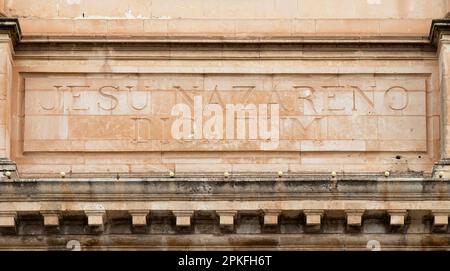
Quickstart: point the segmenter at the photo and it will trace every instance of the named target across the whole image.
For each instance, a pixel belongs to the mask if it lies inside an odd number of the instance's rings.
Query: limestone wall
[[[146,35],[155,36],[190,35],[249,36],[281,36],[350,34],[359,35],[428,35],[431,19],[444,17],[449,9],[448,0],[351,0],[342,1],[328,0],[249,0],[245,1],[235,0],[138,0],[134,1],[108,0],[89,1],[83,0],[4,0],[7,15],[19,18],[25,35],[92,35]]]
[[[17,52],[16,70],[22,83],[17,86],[17,112],[22,112],[14,126],[17,132],[14,148],[14,159],[19,165],[21,174],[57,174],[61,171],[77,173],[106,172],[110,173],[187,172],[295,172],[383,172],[387,170],[398,172],[416,171],[430,173],[434,162],[439,160],[439,112],[436,62],[432,59],[424,60],[421,50],[411,53],[422,60],[393,60],[384,53],[377,54],[375,60],[367,51],[361,54],[360,59],[344,60],[349,54],[332,59],[328,56],[300,56],[313,53],[306,49],[297,57],[279,55],[263,50],[267,57],[234,52],[228,57],[223,48],[212,48],[199,55],[188,55],[189,48],[179,55],[173,51],[170,61],[155,59],[155,55],[165,55],[164,51],[146,51],[138,56],[122,47],[130,59],[98,60],[91,53],[83,51],[72,57],[51,55],[52,61],[45,60],[49,55],[27,58],[27,50]],[[265,116],[258,107],[258,115],[242,117],[236,115],[233,124],[226,107],[237,104],[270,108]],[[198,110],[205,110],[212,105],[218,106],[221,123],[209,113],[196,114],[197,105],[203,106]],[[264,137],[260,130],[265,121],[278,132],[276,138]],[[279,119],[276,126],[271,125],[270,104],[279,105]],[[173,110],[178,103],[189,107],[189,112],[181,116]],[[181,129],[188,134],[177,137],[173,129]],[[223,55],[215,60],[216,49]],[[239,120],[243,120],[243,130],[239,130]],[[118,56],[119,51],[114,50],[113,57]],[[180,123],[180,116],[187,122]]]
[[[450,181],[450,145],[448,108],[450,20],[442,20],[449,10],[449,1],[401,0],[257,0],[201,0],[97,1],[73,0],[3,0],[0,6],[0,43],[0,249],[66,249],[77,241],[82,249],[374,249],[374,243],[383,249],[444,249],[449,247]]]
[[[441,158],[439,68],[436,51],[428,38],[432,18],[443,18],[448,10],[448,1],[365,0],[347,1],[272,0],[256,1],[97,1],[67,0],[33,1],[5,0],[6,15],[19,18],[23,39],[14,49],[4,42],[5,50],[13,55],[12,69],[3,82],[12,86],[2,109],[7,116],[0,123],[0,153],[17,163],[21,174],[33,176],[57,174],[62,171],[72,174],[140,174],[176,172],[257,172],[261,173],[294,172],[381,173],[385,171],[431,174],[434,164]],[[228,119],[227,105],[248,110]],[[180,103],[188,107],[189,113],[180,113]],[[219,111],[220,119],[211,116]]]

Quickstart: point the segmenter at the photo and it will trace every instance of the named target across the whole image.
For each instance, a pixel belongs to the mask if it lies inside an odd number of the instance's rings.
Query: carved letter
[[[208,103],[211,104],[219,104],[223,109],[224,105],[224,104],[222,100],[218,91],[217,90],[217,85],[216,85],[211,95]]]
[[[374,108],[374,104],[373,91],[372,92],[372,100],[369,99],[369,98],[359,87],[355,86],[350,86],[353,90],[353,104],[352,111],[356,111],[356,97],[355,93],[358,92],[363,99],[373,108]]]
[[[54,110],[55,108],[59,108],[61,104],[60,97],[61,99],[61,93],[60,95],[59,89],[63,86],[57,85],[55,85],[55,95],[54,102],[52,106],[45,106],[43,105],[39,102],[40,107],[45,110]]]
[[[132,91],[133,86],[126,86],[127,90],[128,88],[127,98],[127,102],[130,107],[134,109],[140,111],[138,110],[143,110],[148,104],[148,93],[146,90],[145,93],[145,100],[144,98],[145,103],[143,106],[139,107],[134,105],[134,101]]]
[[[285,106],[281,99],[279,91],[278,91],[275,86],[271,91],[271,94],[269,99],[268,104],[279,104],[277,105],[281,106],[282,110],[286,112],[290,112],[295,109],[291,108],[287,108],[289,107]]]
[[[142,143],[146,142],[150,139],[151,125],[151,120],[147,118],[142,118],[137,117],[131,119],[134,120],[134,126],[135,134],[134,138],[133,143]],[[141,129],[141,124],[145,124],[143,123],[147,123],[147,130]],[[141,131],[144,131],[144,135],[142,137],[141,135]],[[146,134],[145,132],[146,130]]]
[[[250,99],[252,93],[256,87],[257,86],[232,86],[233,89],[239,89],[241,88],[246,90],[246,91],[243,97],[242,102],[244,103],[248,103],[249,97]]]
[[[315,130],[314,139],[316,140],[320,138],[322,134],[322,130],[320,126],[320,120],[324,117],[320,116],[299,116],[294,118],[300,125],[300,127],[305,135],[313,126],[311,125],[315,124]]]
[[[185,91],[181,86],[173,86],[181,95],[182,98],[192,107],[194,103],[192,98],[186,93],[186,89]]]
[[[78,87],[81,88],[87,88],[90,86],[77,86],[73,85],[71,86],[67,86],[69,87],[72,94],[72,105],[71,109],[74,110],[88,110],[89,108],[89,106],[85,107],[83,107],[83,100],[81,100],[81,93],[79,92],[76,93],[73,89]],[[82,104],[77,104],[80,103]]]
[[[314,105],[313,98],[314,88],[307,86],[293,86],[293,88],[297,90],[299,89],[303,89],[303,91],[298,98],[304,100],[304,104],[303,102],[301,113],[304,113],[305,110],[304,109],[305,103],[308,102],[315,113],[317,113],[317,112]]]
[[[401,110],[405,109],[408,105],[409,101],[408,91],[404,88],[399,86],[394,86],[385,91],[384,99],[386,104],[390,109],[395,110]],[[399,97],[400,96],[404,97],[403,98],[403,99]]]
[[[338,108],[336,107],[332,107],[332,103],[331,105],[330,102],[336,101],[336,94],[332,92],[328,91],[326,97],[324,101],[325,105],[325,109],[329,111],[340,111],[345,110],[345,107]],[[343,88],[343,86],[322,86],[322,88],[328,89],[333,88]]]
[[[98,107],[104,110],[111,111],[109,110],[113,110],[117,107],[118,103],[118,100],[114,95],[106,93],[103,90],[106,88],[110,88],[114,89],[118,91],[120,87],[116,86],[104,86],[99,89],[99,91],[100,95],[106,98],[109,98],[111,103],[109,107],[105,107],[100,104],[100,102],[97,103]]]

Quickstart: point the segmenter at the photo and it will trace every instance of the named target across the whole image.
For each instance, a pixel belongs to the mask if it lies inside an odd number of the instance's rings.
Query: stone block
[[[58,12],[59,0],[39,0],[33,1],[21,0],[16,1],[5,1],[5,8],[9,16],[20,17],[46,18],[54,18],[58,17]]]
[[[265,210],[267,211],[263,211],[264,219],[264,225],[267,226],[273,226],[278,225],[278,219],[281,212],[280,210]]]
[[[60,215],[58,211],[42,211],[40,212],[44,219],[44,226],[47,227],[58,227],[59,225],[59,223]]]
[[[407,215],[407,211],[405,210],[389,210],[388,213],[390,217],[390,225],[393,226],[404,226],[405,224],[405,219]]]
[[[74,20],[73,32],[78,35],[83,34],[106,34],[108,30],[107,24],[108,22],[107,20],[95,19],[80,19],[78,20]]]
[[[240,36],[291,36],[292,26],[292,20],[235,20],[235,35],[239,37]]]
[[[17,213],[15,212],[11,212],[3,211],[1,212],[0,213],[0,228],[15,228],[16,226],[16,221]]]
[[[220,227],[231,227],[231,229],[234,225],[236,216],[237,215],[237,211],[233,210],[219,210],[221,211],[216,211],[216,213],[219,217],[219,223]]]
[[[6,16],[4,15],[6,15],[5,10],[5,0],[0,0],[0,15]]]
[[[412,116],[399,117],[393,116],[389,117],[387,116],[383,116],[378,119],[378,134],[380,140],[394,140],[399,138],[407,140],[426,140],[426,129],[423,128],[426,127],[426,120],[425,116],[420,116],[416,117]]]
[[[387,19],[383,20],[380,20],[379,26],[380,28],[380,33],[387,34],[398,34],[421,35],[426,34],[429,30],[431,23],[431,19]]]
[[[8,76],[7,75],[0,72],[0,100],[6,100],[7,94],[8,79],[7,80]]]
[[[351,19],[335,19],[325,20],[321,19],[316,21],[316,33],[325,34],[333,34],[340,35],[344,33],[350,33],[364,35],[377,35],[379,32],[379,25],[380,21],[378,20],[359,19],[355,20]]]
[[[187,227],[191,226],[191,219],[194,213],[194,211],[172,211],[172,212],[176,218],[176,226],[183,227]]]
[[[167,22],[167,35],[180,36],[186,36],[193,35],[200,36],[204,35],[217,36],[233,36],[235,32],[235,26],[236,22],[233,20],[215,20],[209,19],[207,20],[180,19],[176,20],[171,20]],[[146,31],[148,30],[153,33],[159,33],[165,26],[161,24],[157,24],[156,22],[146,20]]]
[[[144,30],[145,34],[159,36],[167,36],[168,34],[168,26],[169,20],[153,19],[148,19],[144,20]]]
[[[116,20],[107,20],[107,33],[113,35],[119,34],[123,35],[127,35],[139,33],[143,33],[144,31],[144,21],[141,19],[129,19],[131,20],[123,19],[118,19]]]
[[[106,212],[101,210],[87,210],[89,211],[85,211],[85,213],[88,219],[88,226],[90,226],[93,230],[101,232],[105,229],[104,228]]]
[[[303,19],[295,19],[291,21],[291,35],[294,36],[300,36],[302,35],[315,33],[316,22],[315,20]]]
[[[20,19],[20,23],[23,33],[36,34],[34,35],[40,34],[44,35],[49,34],[61,34],[70,35],[73,33],[74,25],[74,21],[69,19]]]
[[[132,225],[135,227],[142,227],[147,225],[147,216],[149,213],[149,211],[147,210],[130,210],[129,212],[132,217]]]
[[[7,138],[6,129],[6,125],[4,124],[0,124],[0,149],[5,149],[7,145],[7,141],[6,143]]]
[[[309,226],[320,226],[322,217],[323,215],[323,211],[319,210],[304,210],[303,212],[306,218],[306,225]]]
[[[433,225],[438,226],[447,226],[449,221],[449,217],[450,211],[440,211],[434,210],[430,213],[432,213],[434,219],[433,220]]]
[[[347,228],[352,227],[360,227],[362,224],[362,217],[364,213],[364,210],[346,210],[345,213],[346,213],[347,221]]]
[[[59,1],[59,16],[69,18],[83,18],[83,13],[85,18],[96,18],[100,17],[107,18],[127,18],[127,15],[132,16],[139,10],[130,10],[130,2],[136,2],[134,1],[127,1],[115,0],[107,1],[102,0],[98,1]]]

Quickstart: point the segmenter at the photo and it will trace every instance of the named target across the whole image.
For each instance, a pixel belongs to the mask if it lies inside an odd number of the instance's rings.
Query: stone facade
[[[80,0],[2,0],[0,6],[0,116],[0,249],[305,249],[310,250],[449,249],[450,159],[448,102],[450,21],[444,19],[450,8],[450,1],[386,0],[284,0],[243,1],[207,0],[90,1]]]

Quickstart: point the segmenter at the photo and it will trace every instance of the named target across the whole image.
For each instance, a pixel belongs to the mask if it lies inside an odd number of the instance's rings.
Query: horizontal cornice
[[[431,26],[429,35],[428,40],[429,38],[430,43],[437,47],[439,42],[441,39],[443,34],[448,33],[446,34],[450,33],[450,20],[446,19],[443,19],[439,20],[433,20]]]
[[[17,201],[54,200],[68,201],[72,199],[89,201],[98,200],[118,201],[123,200],[143,200],[147,201],[164,200],[244,200],[248,201],[261,200],[327,200],[331,199],[340,200],[437,200],[450,200],[450,180],[413,177],[387,178],[383,177],[351,177],[343,179],[319,176],[289,177],[278,178],[274,177],[237,177],[227,178],[215,176],[206,176],[202,177],[184,177],[122,178],[118,180],[113,178],[42,179],[26,179],[6,180],[0,181],[0,202]]]
[[[5,33],[9,34],[10,37],[14,45],[15,45],[20,42],[22,38],[22,34],[20,26],[18,19],[14,18],[8,18],[0,17],[0,33]]]
[[[39,44],[46,43],[66,43],[111,44],[115,43],[124,44],[148,44],[152,43],[161,44],[179,43],[184,44],[212,44],[210,43],[231,44],[407,44],[426,45],[432,44],[436,45],[436,41],[442,32],[449,30],[449,20],[433,20],[431,26],[429,36],[393,35],[347,35],[349,34],[338,35],[314,34],[270,37],[264,36],[255,36],[229,37],[221,35],[182,35],[160,36],[156,35],[144,36],[139,36],[139,34],[115,35],[78,35],[74,33],[70,35],[29,35],[22,37],[20,26],[17,18],[0,18],[0,27],[1,31],[7,31],[16,43],[35,43]]]
[[[41,35],[28,35],[21,40],[22,43],[72,43],[105,44],[118,43],[141,44],[334,44],[338,43],[347,44],[377,44],[381,43],[394,44],[429,44],[429,38],[421,36],[366,36],[344,35],[318,35],[282,36],[272,37],[268,36],[240,37],[232,37],[208,35],[208,36],[193,35],[187,36],[178,35],[168,36],[141,36],[137,35],[131,36],[127,35],[123,36],[118,35],[114,36],[100,35],[53,35],[49,36]]]

